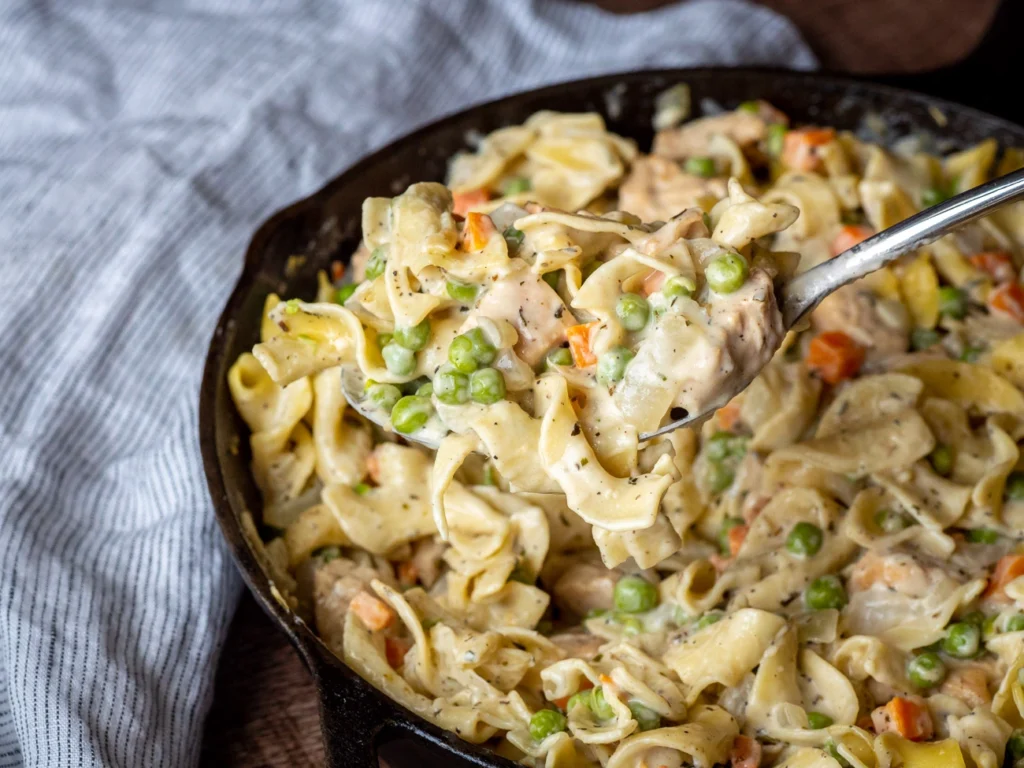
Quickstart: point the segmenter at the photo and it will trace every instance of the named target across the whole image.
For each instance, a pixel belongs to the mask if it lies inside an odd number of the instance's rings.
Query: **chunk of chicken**
[[[517,355],[530,366],[536,366],[553,346],[564,341],[566,330],[575,324],[575,319],[556,292],[539,276],[525,265],[492,284],[473,312],[473,316],[506,320],[514,326],[520,338],[513,348]]]
[[[992,695],[988,686],[988,677],[984,668],[979,665],[971,665],[952,670],[940,687],[940,692],[959,699],[972,709],[978,709],[991,703]]]
[[[596,565],[580,563],[569,567],[559,578],[553,587],[553,594],[556,605],[581,617],[594,610],[609,610],[613,608],[613,593],[618,574]]]
[[[415,567],[419,581],[427,590],[434,585],[440,575],[442,557],[447,547],[445,543],[434,537],[428,537],[414,543],[411,561]]]
[[[716,135],[724,135],[741,147],[747,146],[763,139],[766,135],[767,123],[759,114],[742,111],[735,111],[691,121],[678,127],[661,131],[655,136],[652,153],[671,159],[682,159],[690,157],[707,155],[711,138]]]
[[[874,356],[883,357],[906,352],[909,345],[910,324],[906,315],[896,303],[881,299],[871,292],[851,284],[840,289],[824,299],[811,315],[811,322],[816,331],[842,331],[872,352]]]
[[[350,261],[350,268],[353,282],[357,284],[365,280],[367,266],[371,252],[362,241],[359,246],[352,255]]]
[[[727,193],[725,178],[704,178],[684,172],[675,161],[655,155],[640,157],[633,165],[631,172],[619,189],[619,208],[634,214],[646,222],[655,221],[666,221],[686,208],[699,207],[710,199],[717,201],[725,197]]]
[[[325,564],[314,572],[313,589],[315,619],[318,631],[321,637],[331,650],[340,655],[344,652],[342,644],[345,619],[352,599],[362,591],[367,591],[373,594],[370,584],[372,580],[380,578],[380,574],[372,568],[356,564],[346,558],[337,558]]]
[[[568,656],[591,660],[598,654],[600,647],[608,641],[604,638],[584,632],[573,632],[555,635],[548,638],[556,645],[566,652]]]

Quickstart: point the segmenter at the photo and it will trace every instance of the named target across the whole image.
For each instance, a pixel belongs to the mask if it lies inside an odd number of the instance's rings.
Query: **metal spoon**
[[[827,296],[839,288],[887,265],[902,256],[936,240],[964,224],[988,214],[997,208],[1024,198],[1024,168],[956,196],[947,201],[927,209],[877,234],[834,258],[798,275],[778,288],[777,295],[785,330],[790,329]],[[353,408],[371,420],[381,424],[381,416],[369,410],[364,404],[359,377],[343,374],[343,392]],[[701,413],[689,414],[639,437],[644,441],[703,420],[717,409],[713,408]],[[407,439],[436,450],[441,435],[432,430],[425,434],[404,435]],[[759,372],[754,372],[737,392],[747,387]]]

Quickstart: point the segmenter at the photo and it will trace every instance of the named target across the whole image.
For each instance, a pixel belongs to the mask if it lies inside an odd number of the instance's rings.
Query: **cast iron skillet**
[[[979,50],[960,65],[924,75],[880,78],[886,85],[826,75],[763,69],[690,69],[623,73],[552,86],[479,105],[422,128],[357,163],[313,195],[275,214],[256,231],[246,255],[244,270],[224,310],[211,341],[201,389],[200,432],[205,471],[219,523],[246,582],[262,606],[293,642],[316,679],[329,766],[363,768],[378,765],[378,752],[395,768],[439,766],[514,766],[483,747],[472,745],[412,714],[361,679],[333,655],[310,628],[280,604],[239,522],[242,511],[251,510],[258,520],[260,498],[249,471],[248,430],[235,412],[226,383],[227,370],[241,352],[249,350],[257,339],[264,297],[273,290],[283,295],[309,297],[315,293],[315,273],[335,259],[346,260],[359,243],[360,205],[366,196],[392,196],[413,181],[443,179],[447,158],[465,146],[466,131],[484,132],[522,121],[538,109],[604,113],[610,130],[637,140],[642,148],[650,147],[654,95],[681,81],[690,84],[696,104],[708,97],[730,107],[746,99],[766,98],[798,123],[815,123],[855,129],[868,111],[882,116],[888,140],[922,129],[959,147],[992,136],[1003,145],[1024,146],[1024,128],[1010,121],[1024,122],[1022,103],[1001,82],[1021,66],[1010,58],[1017,42],[1010,35],[1024,26],[1024,2],[1005,0]],[[299,253],[307,258],[298,270],[285,270],[290,256]],[[1003,119],[951,102],[940,95],[1002,114]],[[945,115],[945,125],[936,124],[934,109]],[[902,88],[915,88],[935,95],[923,95]]]

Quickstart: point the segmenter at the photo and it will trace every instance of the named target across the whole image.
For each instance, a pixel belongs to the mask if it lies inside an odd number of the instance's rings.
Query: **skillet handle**
[[[1020,124],[1024,124],[1024,103],[1014,95],[1013,89],[1000,88],[995,85],[1019,70],[1019,32],[1024,26],[1024,3],[1020,0],[1000,0],[989,27],[975,50],[959,62],[933,71],[921,73],[871,76],[872,81],[917,91],[964,104]]]

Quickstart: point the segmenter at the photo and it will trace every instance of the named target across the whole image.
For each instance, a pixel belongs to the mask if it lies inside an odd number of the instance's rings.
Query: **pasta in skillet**
[[[267,298],[260,342],[229,371],[229,389],[250,431],[251,466],[264,500],[265,551],[278,588],[293,609],[313,622],[326,643],[362,676],[419,716],[530,766],[872,768],[1024,765],[1024,327],[1024,209],[1020,205],[964,229],[830,296],[803,327],[783,336],[775,286],[928,205],[1020,165],[1024,154],[988,143],[945,157],[873,145],[826,127],[789,128],[786,116],[763,101],[679,124],[682,111],[668,98],[651,155],[609,132],[598,115],[540,114],[490,135],[451,162],[448,184],[416,183],[394,198],[367,199],[351,279],[322,280],[317,300]],[[361,378],[365,401],[391,429],[372,426],[346,404],[341,367]],[[718,409],[704,424],[641,443],[638,437],[681,413]],[[441,440],[435,453],[402,441],[401,434],[428,434]],[[745,372],[764,368],[747,390],[734,394]]]

